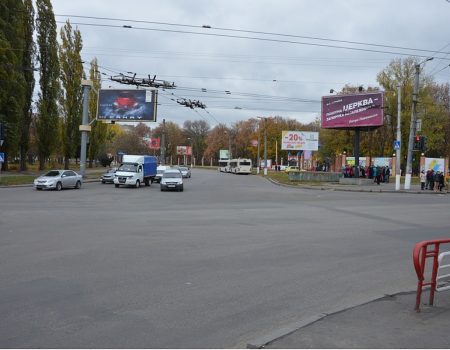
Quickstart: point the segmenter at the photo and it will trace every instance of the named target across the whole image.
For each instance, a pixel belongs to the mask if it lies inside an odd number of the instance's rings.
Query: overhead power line
[[[377,53],[397,55],[406,56],[429,57],[429,55],[417,54],[412,52],[408,53],[392,51],[379,50],[366,48],[343,46],[324,44],[286,40],[266,38],[234,35],[214,33],[196,32],[192,31],[176,30],[142,27],[136,27],[120,25],[90,23],[76,22],[72,22],[73,25],[88,26],[110,28],[124,28],[137,30],[141,30],[161,32],[176,33],[198,35],[217,37],[232,38],[254,40],[259,41],[303,45],[327,48],[343,49],[356,51]],[[450,58],[442,57],[434,57],[435,59],[450,60]],[[61,20],[55,23],[64,24]]]
[[[118,18],[102,17],[78,15],[62,14],[55,14],[56,17],[66,17],[112,21],[118,21],[134,23],[140,23],[160,25],[189,28],[207,29],[219,31],[243,33],[265,35],[282,37],[306,39],[311,40],[331,42],[359,45],[370,46],[384,48],[396,49],[412,51],[417,51],[427,53],[437,53],[435,50],[407,47],[382,44],[374,43],[353,41],[319,37],[281,33],[260,31],[241,29],[218,27],[207,25],[194,25],[163,22]],[[127,28],[137,28],[130,26],[121,26]],[[194,32],[197,34],[208,34],[206,33],[202,33]]]

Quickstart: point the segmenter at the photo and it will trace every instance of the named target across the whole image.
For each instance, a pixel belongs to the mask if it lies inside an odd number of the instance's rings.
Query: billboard
[[[219,158],[222,159],[229,159],[229,150],[220,150],[219,153]]]
[[[321,124],[322,128],[345,128],[368,127],[377,127],[383,125],[384,92],[374,92],[372,93],[367,93],[347,95],[322,96],[322,101]]]
[[[97,115],[97,119],[102,121],[124,121],[131,122],[135,121],[140,122],[156,122],[157,102],[157,90],[117,90],[103,89],[99,91]]]
[[[282,131],[282,150],[299,150],[318,151],[318,144],[319,132],[291,131]]]
[[[160,149],[160,138],[149,138],[146,140],[149,147],[149,149]]]
[[[445,172],[445,160],[441,158],[425,158],[425,171],[431,170]]]
[[[188,156],[192,155],[192,147],[190,146],[177,146],[177,155],[188,155]]]

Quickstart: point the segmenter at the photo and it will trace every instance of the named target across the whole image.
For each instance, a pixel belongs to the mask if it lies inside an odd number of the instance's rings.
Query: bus
[[[248,159],[241,158],[237,159],[232,159],[230,162],[229,168],[230,168],[229,172],[236,174],[251,174],[252,168],[252,163],[251,159]]]
[[[218,170],[221,172],[229,172],[229,160],[227,159],[220,159],[219,162],[219,166]]]

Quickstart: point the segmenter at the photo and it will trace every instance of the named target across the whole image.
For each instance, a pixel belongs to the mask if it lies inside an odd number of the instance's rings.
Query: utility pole
[[[415,80],[413,93],[412,100],[413,100],[412,117],[411,115],[410,129],[408,147],[407,162],[406,169],[405,182],[404,189],[408,191],[411,187],[412,165],[412,155],[414,139],[416,131],[417,110],[418,96],[419,90],[419,86],[420,64],[424,63],[433,59],[433,56],[420,63],[415,65]]]
[[[267,176],[267,131],[266,118],[264,118],[264,160],[265,158],[264,167],[264,175]]]
[[[161,165],[165,165],[165,130],[165,119],[163,119],[163,125],[161,139],[161,159],[160,161]]]
[[[397,123],[397,134],[396,138],[397,140],[396,161],[396,179],[395,190],[398,191],[401,189],[401,134],[401,86],[400,84],[396,87],[398,88],[397,92],[398,96],[398,102]]]
[[[257,174],[261,173],[260,172],[260,137],[261,135],[260,130],[260,121],[258,121],[258,136],[257,153]]]
[[[82,80],[83,94],[83,102],[82,121],[82,125],[79,126],[79,130],[81,131],[81,139],[80,162],[80,174],[85,179],[86,163],[87,139],[88,134],[91,130],[91,126],[89,124],[89,119],[88,115],[89,111],[89,96],[90,90],[93,85],[92,81],[88,80]]]

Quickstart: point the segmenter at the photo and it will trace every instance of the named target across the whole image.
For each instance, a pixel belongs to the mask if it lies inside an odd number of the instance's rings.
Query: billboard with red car
[[[383,92],[375,92],[371,93],[366,93],[346,95],[340,95],[326,96],[322,97],[322,105],[321,120],[322,128],[346,128],[369,127],[377,127],[383,125],[384,113],[384,96]]]
[[[146,90],[142,89],[126,90],[117,90],[105,89],[99,91],[97,118],[98,120],[111,121],[123,121],[152,122],[156,122],[157,100],[157,90]]]

